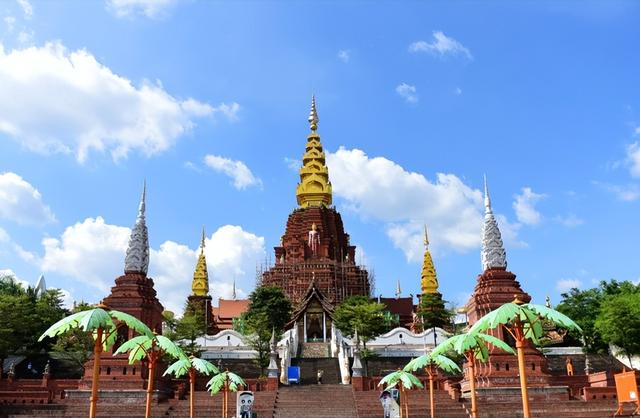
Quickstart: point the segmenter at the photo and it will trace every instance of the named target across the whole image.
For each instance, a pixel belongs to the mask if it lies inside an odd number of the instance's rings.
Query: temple
[[[318,292],[323,295],[328,303],[334,306],[350,296],[358,295],[369,296],[371,290],[367,271],[356,263],[356,247],[351,245],[349,235],[345,232],[341,216],[332,204],[332,190],[322,144],[317,130],[319,121],[315,99],[313,97],[309,119],[311,132],[308,136],[300,170],[300,182],[297,187],[296,192],[298,207],[289,215],[281,244],[274,248],[276,264],[262,274],[261,284],[280,287],[295,306],[305,301],[312,281]]]
[[[209,294],[209,280],[206,257],[204,252],[205,248],[205,238],[206,236],[204,226],[202,232],[200,246],[200,251],[194,272],[192,282],[192,292],[187,301],[187,311],[198,311],[204,313],[205,323],[205,327],[208,334],[212,334],[218,331],[213,315],[211,302],[212,298]]]

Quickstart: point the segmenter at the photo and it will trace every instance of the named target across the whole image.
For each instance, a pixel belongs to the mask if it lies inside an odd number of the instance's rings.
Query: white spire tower
[[[149,261],[149,251],[148,234],[145,217],[146,203],[146,180],[143,185],[143,189],[139,206],[139,209],[135,224],[132,229],[128,247],[126,252],[125,263],[125,272],[142,273],[147,274]]]
[[[506,254],[497,222],[492,211],[486,176],[485,174],[484,181],[484,193],[485,215],[482,238],[482,247],[481,258],[483,270],[494,269],[506,269],[507,265]]]
[[[36,296],[39,298],[43,296],[47,289],[45,279],[43,274],[41,274],[38,279],[35,288]]]
[[[398,278],[397,282],[396,293],[395,292],[396,299],[399,299],[401,295],[401,292],[400,281]]]

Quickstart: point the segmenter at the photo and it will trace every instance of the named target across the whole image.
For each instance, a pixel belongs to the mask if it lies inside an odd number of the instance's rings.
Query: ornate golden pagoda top
[[[320,140],[320,136],[316,133],[319,120],[316,107],[315,96],[313,96],[312,101],[311,108],[308,120],[310,124],[311,133],[308,135],[306,148],[302,161],[303,165],[300,169],[300,182],[297,187],[296,194],[298,205],[303,208],[309,207],[328,206],[332,205],[332,190],[325,159],[325,154]]]
[[[423,266],[421,276],[421,284],[422,294],[433,294],[438,293],[438,283],[437,276],[431,254],[428,247],[429,243],[427,229],[425,224],[424,233],[424,240],[425,250],[423,262]]]
[[[192,286],[192,294],[196,296],[207,296],[209,291],[208,275],[207,266],[206,260],[204,252],[205,244],[205,230],[203,226],[200,248],[201,249],[196,266],[193,277]]]

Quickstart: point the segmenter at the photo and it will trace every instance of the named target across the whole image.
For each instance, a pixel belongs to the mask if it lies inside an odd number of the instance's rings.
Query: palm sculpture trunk
[[[94,363],[92,380],[92,384],[90,404],[89,418],[95,418],[96,414],[96,410],[98,397],[98,386],[100,370],[100,358],[103,348],[103,343],[102,339],[103,335],[103,330],[101,326],[97,330],[97,334],[94,345]]]
[[[189,400],[190,410],[190,418],[195,418],[194,396],[195,388],[196,373],[195,369],[190,369],[189,372],[190,396]]]
[[[155,370],[158,357],[158,352],[152,351],[149,356],[148,379],[146,398],[145,418],[151,418],[151,410],[152,396],[154,387],[155,375]],[[152,345],[152,349],[155,350],[155,341]]]
[[[427,368],[425,368],[426,373],[428,374],[429,380],[430,402],[430,412],[431,418],[435,418],[435,410],[434,387],[434,375],[435,371],[433,365],[429,364]]]
[[[529,403],[527,383],[525,363],[525,358],[524,349],[526,340],[524,334],[523,325],[521,321],[518,320],[514,321],[513,333],[516,338],[516,346],[519,370],[521,391],[523,410],[523,418],[530,418]]]
[[[228,407],[227,403],[228,401],[228,384],[225,380],[223,392],[223,411],[222,418],[227,417]]]
[[[469,375],[468,377],[470,386],[471,396],[471,418],[477,418],[477,400],[476,396],[475,375],[475,356],[472,350],[465,356],[469,365]]]

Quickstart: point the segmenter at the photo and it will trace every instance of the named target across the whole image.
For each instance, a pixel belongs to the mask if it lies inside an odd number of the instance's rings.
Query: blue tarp
[[[299,384],[300,382],[300,367],[298,366],[289,366],[287,370],[288,374],[288,379],[289,383],[295,383]]]

